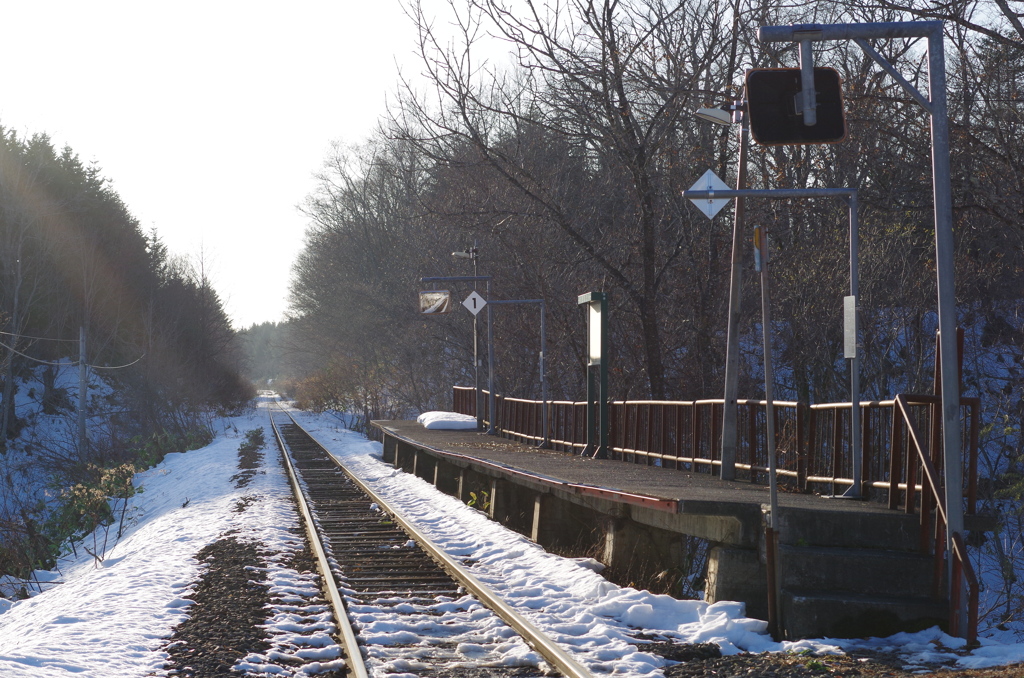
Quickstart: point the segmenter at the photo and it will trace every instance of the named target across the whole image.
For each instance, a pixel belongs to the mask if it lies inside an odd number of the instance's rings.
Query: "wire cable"
[[[79,339],[60,339],[54,338],[36,337],[27,335],[23,335],[5,332],[0,331],[0,335],[14,337],[18,339],[25,339],[39,341],[51,341],[73,343],[78,343]]]
[[[37,363],[55,366],[77,366],[80,361],[68,362],[57,362],[47,361],[30,356],[12,347],[0,342],[0,347],[4,348],[22,357]]]
[[[40,364],[62,367],[73,367],[81,365],[81,361],[63,362],[55,362],[39,359],[19,351],[13,347],[0,342],[0,347],[4,348],[24,358]],[[147,354],[142,354],[139,358],[127,364],[116,366],[102,366],[86,363],[87,368],[95,370],[115,370],[130,367],[140,362]]]
[[[139,358],[129,363],[123,365],[117,366],[98,366],[87,364],[87,367],[94,370],[110,370],[123,369],[134,365],[140,362],[144,358],[146,354],[142,354]]]

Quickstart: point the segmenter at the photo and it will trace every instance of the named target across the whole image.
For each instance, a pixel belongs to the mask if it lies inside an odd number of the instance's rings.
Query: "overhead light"
[[[722,125],[729,125],[733,123],[732,114],[729,106],[718,108],[699,108],[696,113],[696,117],[711,122]]]

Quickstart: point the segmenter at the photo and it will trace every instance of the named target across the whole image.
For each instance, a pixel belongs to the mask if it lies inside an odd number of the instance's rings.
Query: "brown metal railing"
[[[549,424],[551,428],[549,442],[551,448],[562,451],[581,452],[586,446],[586,402],[558,401],[551,401],[549,415]]]
[[[904,394],[891,400],[861,402],[862,449],[861,464],[862,494],[888,502],[890,508],[921,515],[920,549],[936,558],[935,588],[938,594],[945,548],[945,504],[939,480],[942,472],[940,395]],[[721,428],[723,399],[690,401],[612,401],[609,408],[609,457],[629,462],[709,474],[720,465]],[[778,479],[804,491],[826,485],[833,494],[854,483],[850,432],[851,402],[813,405],[775,401],[774,405]],[[766,431],[767,401],[739,400],[737,418],[737,478],[763,483],[768,470]],[[535,443],[543,440],[541,402],[497,396],[495,429],[504,437]],[[578,452],[586,447],[586,402],[549,401],[548,446],[554,449]],[[977,500],[980,399],[960,398],[963,436],[966,514],[975,514]],[[973,643],[977,636],[978,585],[960,534],[954,534],[954,581],[965,581],[969,598],[966,637]],[[473,388],[454,387],[455,411],[475,416],[476,397]],[[951,611],[959,608],[960,585],[951,587]],[[941,523],[932,528],[931,513],[935,512]],[[485,399],[484,421],[490,421]],[[951,626],[959,623],[951,614]]]
[[[709,399],[693,401],[613,401],[609,407],[611,457],[626,461],[669,468],[710,473],[720,466],[721,428],[723,399]],[[768,471],[767,442],[764,433],[765,400],[739,400],[738,404],[737,467],[739,477],[754,481],[763,480]],[[775,401],[776,439],[779,475],[790,479],[794,484],[800,482],[801,472],[802,410],[798,403]]]
[[[711,474],[720,464],[722,399],[688,401],[612,401],[609,408],[609,457],[635,463]],[[774,402],[776,463],[779,480],[801,490],[814,490],[836,494],[853,484],[853,454],[849,437],[851,403],[812,404],[778,401]],[[918,478],[920,464],[908,453],[910,442],[904,434],[904,418],[897,413],[895,400],[861,402],[863,493],[910,512],[933,510]],[[739,400],[737,418],[737,478],[764,483],[768,471],[765,400]],[[505,437],[535,444],[543,440],[541,402],[496,395],[496,430]],[[579,452],[586,447],[586,402],[548,401],[548,447],[559,450]],[[979,399],[961,398],[964,438],[964,473],[968,515],[975,513],[977,490]],[[905,403],[916,419],[927,423],[928,435],[922,442],[937,462],[940,446],[935,432],[937,395],[905,395]],[[476,398],[472,388],[454,387],[454,410],[475,417]],[[490,423],[490,414],[484,397],[484,421]]]
[[[908,452],[910,443],[904,432],[904,419],[897,410],[895,399],[883,401],[861,401],[862,477],[864,486],[861,490],[870,496],[888,501],[890,508],[903,507],[909,514],[919,510],[918,496],[922,489],[919,474],[919,465]],[[807,462],[806,487],[830,485],[834,494],[838,486],[847,487],[853,484],[853,454],[849,438],[851,403],[808,405],[809,416],[805,458]],[[961,401],[961,417],[965,424],[963,428],[964,473],[968,514],[974,514],[977,500],[978,444],[980,399],[963,397]],[[916,419],[928,424],[920,429],[929,432],[922,442],[931,452],[932,460],[938,460],[941,448],[935,407],[941,401],[937,395],[905,394],[906,406]]]
[[[612,401],[609,408],[609,442],[611,458],[649,465],[711,473],[720,466],[721,422],[722,399],[692,401]],[[768,470],[767,445],[764,434],[765,400],[740,400],[738,419],[741,425],[737,466],[741,476],[755,482],[763,479]],[[796,403],[776,401],[775,408],[779,475],[802,485],[804,467],[799,441],[803,439],[803,422],[806,418],[806,408]],[[495,428],[502,436],[524,442],[538,443],[544,439],[541,402],[495,395]],[[548,447],[562,451],[582,451],[586,446],[586,402],[549,401]],[[476,400],[473,388],[455,386],[453,399],[455,412],[476,416]],[[490,424],[488,405],[485,397],[483,420]]]

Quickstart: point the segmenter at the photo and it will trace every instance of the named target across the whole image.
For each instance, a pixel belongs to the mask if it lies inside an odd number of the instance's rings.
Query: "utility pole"
[[[735,472],[737,437],[737,409],[739,366],[739,323],[741,311],[742,283],[742,246],[744,223],[744,203],[742,197],[736,196],[735,201],[729,301],[725,378],[720,476],[721,480],[735,480]],[[747,120],[744,106],[742,101],[736,111],[739,122],[738,138],[739,146],[737,177],[737,190],[746,189],[746,171],[748,148]]]
[[[475,407],[477,422],[477,430],[483,430],[483,393],[480,387],[480,368],[481,364],[479,356],[479,315],[474,312],[473,323],[473,352],[474,374]],[[478,266],[479,253],[478,242],[475,238],[472,247],[460,252],[452,252],[454,258],[471,259],[473,263],[474,291],[478,289],[477,279],[479,279]]]
[[[87,376],[86,347],[86,336],[84,324],[80,327],[79,348],[79,381],[78,404],[78,428],[79,452],[80,458],[87,453],[88,443],[86,420],[87,396]]]

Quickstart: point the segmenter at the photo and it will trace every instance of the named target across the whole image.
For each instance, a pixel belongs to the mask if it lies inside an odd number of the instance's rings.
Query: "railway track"
[[[485,676],[545,676],[559,674],[573,678],[587,678],[592,675],[561,648],[476,579],[462,562],[444,553],[369,488],[352,476],[283,410],[271,412],[271,420],[313,548],[319,560],[326,593],[335,609],[339,639],[351,676],[421,675],[474,678]]]

